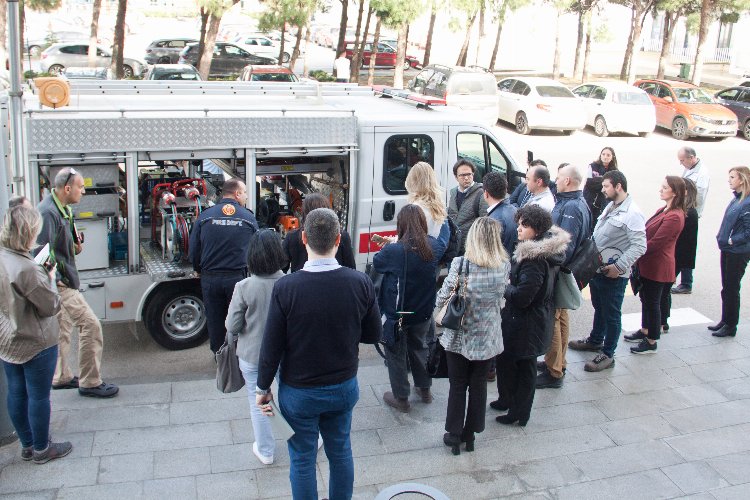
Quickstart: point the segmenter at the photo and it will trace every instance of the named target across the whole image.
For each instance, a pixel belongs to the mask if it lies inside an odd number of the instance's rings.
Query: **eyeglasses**
[[[457,177],[469,177],[473,176],[473,173],[465,173],[461,174],[457,174]]]
[[[78,175],[78,173],[74,168],[70,168],[68,176],[67,176],[64,184],[63,185],[63,186],[67,186],[72,176]]]

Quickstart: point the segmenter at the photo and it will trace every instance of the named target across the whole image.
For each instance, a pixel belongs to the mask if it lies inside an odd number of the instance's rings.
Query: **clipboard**
[[[49,243],[46,243],[42,248],[37,254],[34,259],[38,265],[43,265],[49,260],[50,256]]]
[[[292,437],[295,433],[295,432],[280,411],[274,399],[271,399],[270,404],[273,412],[273,416],[267,416],[270,420],[274,439],[282,439],[286,441]]]

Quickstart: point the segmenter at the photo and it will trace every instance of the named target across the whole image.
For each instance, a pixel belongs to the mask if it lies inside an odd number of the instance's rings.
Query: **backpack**
[[[461,230],[450,217],[445,218],[448,222],[450,231],[450,235],[446,249],[443,255],[438,262],[439,265],[447,265],[459,254],[459,244],[461,237]]]

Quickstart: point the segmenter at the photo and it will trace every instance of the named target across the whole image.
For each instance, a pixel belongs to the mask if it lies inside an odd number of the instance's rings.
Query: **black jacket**
[[[288,260],[288,264],[282,269],[285,273],[291,268],[291,272],[297,272],[303,268],[308,259],[307,251],[305,246],[302,242],[301,233],[302,229],[296,229],[287,234],[282,243],[284,251]],[[340,244],[335,255],[336,260],[342,266],[356,270],[356,265],[350,237],[346,231],[342,231]]]
[[[540,239],[519,242],[514,253],[511,267],[510,284],[506,287],[504,295],[506,303],[502,313],[502,332],[505,352],[516,358],[534,358],[546,352],[551,343],[554,319],[554,309],[553,292],[558,270],[563,261],[566,249],[570,240],[570,235],[560,228],[553,226],[550,231]]]
[[[694,269],[696,264],[696,259],[698,239],[698,226],[699,216],[696,208],[691,208],[686,212],[685,224],[682,231],[677,239],[675,251],[676,266],[677,270],[684,268]]]

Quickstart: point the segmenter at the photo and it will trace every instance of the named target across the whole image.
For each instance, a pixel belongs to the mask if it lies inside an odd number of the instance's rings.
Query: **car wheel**
[[[52,75],[60,75],[64,69],[64,66],[57,64],[53,64],[48,68],[48,72]]]
[[[405,59],[403,65],[403,70],[405,71],[411,69],[411,65],[409,61]]]
[[[134,76],[134,72],[132,67],[127,65],[123,65],[123,77],[126,78],[131,78]]]
[[[33,45],[29,47],[28,51],[30,56],[36,57],[40,55],[41,51],[41,47],[36,45]]]
[[[166,56],[162,56],[157,62],[157,64],[170,64],[171,62],[170,58]]]
[[[594,130],[596,135],[600,137],[606,137],[610,134],[607,127],[606,120],[600,115],[596,117],[594,124]]]
[[[687,122],[683,117],[675,118],[672,124],[672,134],[675,139],[680,140],[686,140],[688,137],[688,127]]]
[[[750,140],[750,119],[748,119],[745,123],[742,130],[743,135],[745,139]]]
[[[527,117],[524,112],[519,112],[516,117],[515,122],[515,126],[518,133],[524,135],[528,135],[531,131],[530,126],[529,128]]]
[[[639,132],[638,135],[642,138],[646,138],[650,137],[651,133],[652,132]]]
[[[289,53],[284,52],[282,57],[282,61],[283,63],[287,63],[290,61],[291,57]]]
[[[180,350],[194,347],[204,343],[208,335],[205,310],[198,282],[181,281],[179,286],[171,285],[163,285],[149,300],[144,312],[144,322],[150,334],[159,345],[171,350]]]

